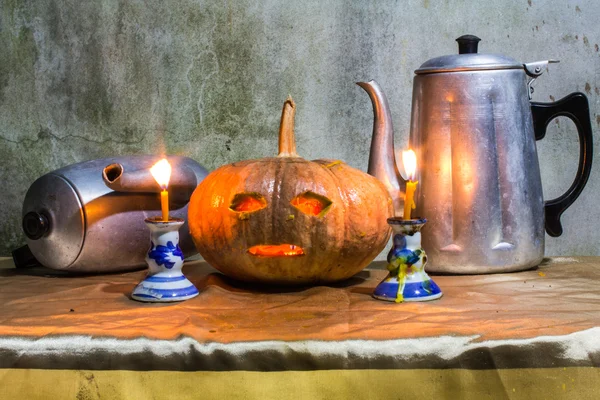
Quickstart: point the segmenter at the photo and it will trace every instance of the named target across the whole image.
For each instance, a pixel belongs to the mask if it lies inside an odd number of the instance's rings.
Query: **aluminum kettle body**
[[[150,193],[148,188],[156,186],[156,191],[160,190],[147,171],[159,158],[157,156],[134,156],[99,159],[71,165],[49,173],[37,179],[29,188],[23,204],[23,227],[30,252],[41,265],[54,269],[75,272],[101,273],[131,270],[145,267],[145,258],[149,245],[149,233],[144,221],[146,217],[160,215],[160,201],[157,193]],[[207,174],[206,170],[191,158],[167,157],[173,168],[170,189],[170,216],[187,219],[187,209],[190,196],[197,185]],[[186,224],[180,230],[180,246],[186,256],[197,253]],[[119,176],[115,175],[116,188],[111,188],[102,173],[107,167],[120,168]],[[13,255],[16,265],[20,257]],[[123,187],[122,180],[130,187]]]
[[[420,170],[417,214],[428,218],[429,224],[423,231],[423,245],[430,257],[427,270],[434,272],[471,274],[517,271],[539,265],[544,255],[545,228],[553,236],[561,235],[560,215],[577,197],[585,185],[591,169],[592,143],[591,125],[587,101],[584,95],[576,93],[554,103],[530,103],[530,78],[540,76],[548,62],[538,62],[530,65],[493,67],[477,65],[463,68],[429,70],[422,68],[414,78],[410,138],[410,146],[415,149]],[[567,116],[575,122],[580,138],[581,151],[577,178],[567,193],[556,200],[544,202],[535,141],[542,138],[550,120],[561,115]]]
[[[536,150],[532,116],[528,99],[525,73],[519,70],[501,71],[488,71],[444,73],[428,75],[417,75],[414,80],[410,143],[417,153],[418,165],[424,166],[420,170],[417,215],[427,216],[430,228],[423,231],[423,245],[430,257],[429,270],[438,272],[483,273],[526,269],[539,264],[544,256],[544,204],[540,173]],[[494,82],[508,80],[513,83],[498,85]]]

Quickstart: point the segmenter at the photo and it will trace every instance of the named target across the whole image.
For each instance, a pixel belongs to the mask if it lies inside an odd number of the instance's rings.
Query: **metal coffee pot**
[[[527,269],[540,264],[544,254],[544,227],[550,236],[562,235],[560,216],[577,198],[586,184],[592,166],[592,133],[587,97],[581,93],[573,93],[553,103],[531,102],[532,82],[544,72],[551,60],[523,64],[505,56],[477,53],[478,37],[466,35],[459,38],[459,54],[434,58],[421,65],[414,78],[410,135],[410,147],[416,151],[418,170],[417,208],[416,215],[428,218],[428,226],[424,228],[422,242],[429,256],[428,271],[465,274],[507,272]],[[544,202],[535,141],[543,138],[550,120],[565,115],[575,123],[579,137],[580,155],[576,178],[566,193],[555,199]],[[358,83],[370,94],[375,112],[374,131],[368,171],[380,179],[397,195],[395,200],[400,204],[405,185],[395,165],[391,119],[386,98],[376,82]]]
[[[146,267],[145,256],[150,245],[148,229],[143,220],[147,217],[160,215],[160,188],[148,170],[160,158],[156,156],[131,156],[92,160],[68,166],[41,176],[30,187],[25,197],[22,214],[22,224],[28,245],[12,252],[17,267],[38,263],[49,268],[74,272],[100,273],[122,271]],[[207,171],[190,157],[166,157],[173,168],[169,185],[170,216],[186,219],[189,198],[199,182],[207,175]],[[197,253],[186,224],[180,229],[180,246],[186,256]]]

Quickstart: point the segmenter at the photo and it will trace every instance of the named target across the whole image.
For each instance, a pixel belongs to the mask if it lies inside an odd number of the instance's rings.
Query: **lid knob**
[[[28,212],[23,218],[22,223],[22,227],[25,234],[29,239],[34,240],[40,239],[42,237],[49,231],[50,225],[48,219],[44,214],[35,212]]]
[[[477,53],[478,47],[478,43],[481,39],[476,36],[472,35],[464,35],[456,39],[458,43],[459,49],[459,54],[468,54]]]

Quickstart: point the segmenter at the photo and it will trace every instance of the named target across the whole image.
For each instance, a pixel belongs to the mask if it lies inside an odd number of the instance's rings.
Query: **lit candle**
[[[162,159],[153,166],[151,167],[150,171],[152,175],[162,189],[161,194],[161,199],[162,221],[169,221],[168,196],[168,192],[167,190],[171,174],[171,167],[166,159]]]
[[[408,181],[406,183],[406,188],[404,206],[404,214],[403,218],[406,220],[411,219],[411,212],[416,206],[414,199],[414,195],[418,182],[414,180],[416,172],[416,156],[413,150],[409,150],[407,151],[403,151],[403,155],[402,157],[405,170],[408,177]]]

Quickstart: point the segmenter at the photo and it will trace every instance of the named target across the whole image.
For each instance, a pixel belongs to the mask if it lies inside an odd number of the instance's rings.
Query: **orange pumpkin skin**
[[[209,174],[197,187],[190,200],[188,219],[191,234],[198,250],[208,263],[226,275],[240,280],[282,284],[326,283],[347,279],[360,271],[382,251],[391,235],[386,219],[393,215],[392,200],[384,185],[375,178],[340,161],[324,160],[308,161],[298,157],[281,156],[238,162],[223,166]],[[290,244],[301,248],[302,255],[282,256],[264,256],[251,254],[249,250],[255,246]],[[254,198],[241,205],[238,200],[243,192]],[[307,199],[299,200],[297,196],[307,193]]]

